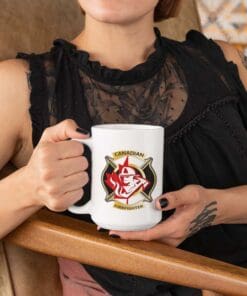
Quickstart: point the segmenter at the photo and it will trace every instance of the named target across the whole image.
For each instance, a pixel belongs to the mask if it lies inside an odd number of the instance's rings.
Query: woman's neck
[[[95,61],[99,61],[101,64],[110,68],[115,68],[123,70],[128,70],[145,61],[150,54],[154,51],[154,43],[156,38],[153,27],[153,15],[146,15],[146,16],[132,24],[124,25],[119,25],[99,22],[89,16],[86,17],[85,26],[84,31],[72,41],[77,47],[79,49],[86,51],[90,54],[90,60]]]

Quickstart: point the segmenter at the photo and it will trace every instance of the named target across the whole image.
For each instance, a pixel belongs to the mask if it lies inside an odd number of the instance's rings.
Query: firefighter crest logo
[[[144,202],[152,202],[152,197],[151,195],[156,185],[157,181],[156,174],[152,166],[153,159],[145,157],[144,153],[132,151],[118,151],[113,153],[113,157],[107,156],[105,157],[106,165],[102,173],[101,181],[106,193],[105,201],[110,202],[114,202],[114,207],[124,210],[129,210],[144,208]]]

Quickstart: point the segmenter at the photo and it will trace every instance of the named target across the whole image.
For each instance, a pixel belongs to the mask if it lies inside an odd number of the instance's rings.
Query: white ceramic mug
[[[92,137],[84,140],[78,139],[72,139],[87,145],[92,150],[92,169],[91,192],[91,198],[89,202],[82,206],[71,206],[68,210],[73,213],[78,214],[90,214],[93,221],[102,228],[114,230],[124,230],[128,231],[149,229],[161,221],[162,212],[155,208],[154,199],[162,194],[163,176],[164,134],[164,128],[160,126],[131,124],[103,124],[92,127]]]

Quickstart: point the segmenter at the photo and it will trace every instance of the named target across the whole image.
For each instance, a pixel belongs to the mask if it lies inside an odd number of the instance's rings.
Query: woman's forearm
[[[35,212],[41,208],[41,206],[35,205],[34,199],[26,177],[24,172],[26,167],[24,167],[0,181],[0,239],[5,236],[19,225]]]
[[[6,235],[31,215],[44,206],[53,211],[59,212],[64,211],[70,206],[80,200],[84,193],[82,188],[86,185],[89,179],[86,170],[88,166],[87,159],[83,156],[84,150],[83,145],[76,141],[67,141],[68,138],[76,138],[83,139],[89,136],[77,131],[79,127],[74,121],[69,119],[45,130],[38,145],[35,148],[27,165],[6,178],[0,181],[0,239]]]
[[[243,224],[247,223],[247,184],[242,186],[234,187],[228,189],[218,190],[212,190],[211,192],[213,199],[217,201],[218,213],[216,221],[215,219],[215,224]]]

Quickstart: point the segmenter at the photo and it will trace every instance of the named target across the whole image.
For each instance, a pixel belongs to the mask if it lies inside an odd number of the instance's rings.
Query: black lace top
[[[147,61],[127,71],[106,68],[96,61],[91,61],[87,52],[76,49],[74,45],[64,40],[56,40],[50,52],[38,55],[19,54],[19,58],[27,59],[30,64],[32,89],[30,110],[33,126],[33,144],[37,144],[44,129],[66,118],[74,118],[81,127],[89,130],[93,124],[106,123],[134,123],[157,124],[166,127],[164,175],[164,192],[178,189],[188,184],[200,184],[209,188],[224,188],[247,184],[247,94],[239,78],[236,65],[226,61],[220,48],[211,40],[206,39],[202,34],[196,31],[189,31],[185,42],[179,42],[162,37],[156,29],[157,36],[154,52],[148,57]],[[206,228],[184,242],[180,247],[201,254],[241,265],[247,262],[247,225],[220,225]],[[89,190],[87,187],[85,202],[88,198]],[[79,219],[84,217],[75,215]]]

